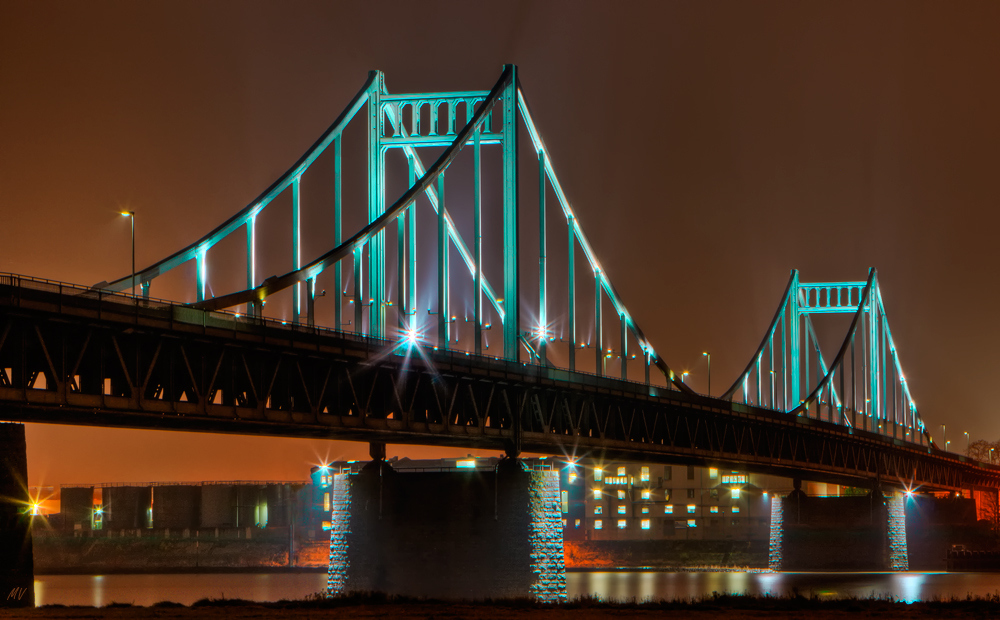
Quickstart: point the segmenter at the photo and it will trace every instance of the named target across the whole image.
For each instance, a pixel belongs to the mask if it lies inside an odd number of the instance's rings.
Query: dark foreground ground
[[[541,618],[553,620],[587,620],[612,617],[629,618],[669,618],[673,620],[733,620],[779,618],[811,620],[874,618],[972,618],[983,619],[1000,617],[1000,594],[986,599],[939,601],[908,604],[879,599],[821,601],[816,599],[723,596],[690,603],[608,603],[587,599],[556,605],[544,605],[528,601],[509,601],[466,603],[391,600],[380,597],[358,597],[334,601],[319,600],[270,603],[256,603],[232,600],[204,600],[187,607],[171,603],[142,607],[114,604],[102,608],[49,606],[35,609],[0,609],[0,619],[66,618],[132,619],[145,618],[170,619],[220,619],[233,620],[257,618],[346,619],[389,618],[407,620],[427,619],[448,620],[519,620],[529,618]]]

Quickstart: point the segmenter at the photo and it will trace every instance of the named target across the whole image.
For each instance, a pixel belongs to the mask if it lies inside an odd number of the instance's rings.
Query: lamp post
[[[686,377],[687,377],[689,373],[688,371],[684,371],[681,376],[682,382],[682,383],[686,383]]]
[[[135,211],[130,211],[126,212],[121,212],[121,215],[130,218],[131,230],[131,281],[132,295],[135,296],[135,228],[134,230],[135,215]]]
[[[945,447],[946,450],[947,448],[946,433],[946,426],[945,424],[941,424],[942,434],[942,440],[943,444]]]
[[[707,395],[711,397],[711,353],[707,352],[703,352],[703,356],[707,357],[707,372],[708,388]]]
[[[970,436],[967,430],[964,434],[967,440],[967,448],[966,453],[967,457],[969,455],[970,445]]]

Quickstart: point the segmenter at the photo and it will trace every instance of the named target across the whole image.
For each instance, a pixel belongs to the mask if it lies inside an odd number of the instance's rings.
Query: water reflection
[[[627,600],[690,600],[720,594],[787,596],[796,595],[825,598],[863,598],[878,597],[911,602],[921,600],[964,598],[969,595],[986,597],[995,594],[1000,588],[1000,574],[988,573],[829,573],[679,573],[619,571],[615,572],[571,573],[567,575],[568,595],[572,597],[591,595],[604,599]]]
[[[910,602],[916,601],[993,595],[1000,590],[1000,573],[687,573],[640,571],[614,571],[610,572],[575,572],[566,574],[569,597],[591,595],[607,600],[688,600],[711,596],[715,593],[784,596],[796,594],[826,598],[881,597]],[[50,604],[103,606],[113,602],[147,606],[163,600],[189,604],[203,598],[239,598],[257,601],[273,601],[283,599],[301,599],[322,591],[326,584],[326,572],[310,573],[113,575],[83,575],[39,576],[35,581],[36,605]]]

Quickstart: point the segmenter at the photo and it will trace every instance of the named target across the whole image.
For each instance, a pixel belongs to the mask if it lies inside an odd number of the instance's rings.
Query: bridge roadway
[[[250,318],[14,275],[0,275],[0,419],[12,421],[337,439],[398,444],[423,444],[668,463],[738,467],[757,472],[861,486],[874,484],[951,490],[1000,487],[1000,469],[932,448],[823,421],[617,379],[373,339],[335,331]]]

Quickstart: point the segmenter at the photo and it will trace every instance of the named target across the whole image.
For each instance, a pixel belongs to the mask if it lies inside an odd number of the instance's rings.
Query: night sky
[[[975,439],[1000,439],[994,388],[1000,345],[997,236],[1000,38],[1000,4],[984,2],[557,3],[104,2],[64,3],[5,1],[0,13],[0,270],[89,285],[129,274],[129,222],[118,211],[136,210],[137,261],[140,268],[192,242],[248,203],[289,167],[337,116],[374,68],[384,70],[390,92],[491,88],[505,63],[518,63],[523,88],[567,194],[612,281],[659,353],[700,392],[708,387],[702,350],[713,351],[713,393],[727,388],[754,353],[794,267],[805,281],[864,280],[874,265],[909,384],[922,416],[937,438],[944,422],[954,449],[965,430]],[[308,466],[326,458],[364,458],[367,444],[28,425],[30,484],[112,481],[305,478]],[[194,287],[177,292],[187,271],[152,291],[188,302]],[[290,263],[267,254],[258,277],[288,272]],[[320,190],[307,190],[303,217],[319,217]],[[314,234],[302,255],[307,260],[333,246]],[[844,335],[842,323],[822,345],[832,358]],[[433,455],[441,449],[389,447],[389,454]],[[521,182],[524,195],[535,193],[533,182]]]

